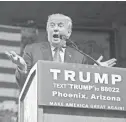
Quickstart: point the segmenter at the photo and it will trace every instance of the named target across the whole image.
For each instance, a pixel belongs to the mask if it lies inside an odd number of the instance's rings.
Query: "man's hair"
[[[58,13],[54,14],[48,16],[47,26],[46,30],[48,28],[48,24],[53,17],[61,17],[67,20],[68,22],[68,30],[69,28],[72,32],[72,19],[69,17],[65,15]]]
[[[20,51],[20,56],[22,56],[25,48],[27,46],[25,45],[31,44],[37,42],[38,34],[38,29],[36,23],[32,20],[28,20],[21,29],[21,36]],[[31,36],[28,37],[29,33]]]

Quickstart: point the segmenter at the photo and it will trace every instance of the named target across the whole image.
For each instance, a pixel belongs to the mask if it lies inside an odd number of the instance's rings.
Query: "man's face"
[[[22,33],[21,31],[22,35],[22,38],[26,40],[34,39],[36,35],[36,29],[34,28],[22,28]]]
[[[62,18],[56,17],[55,18],[53,17],[54,18],[50,19],[47,26],[48,40],[52,45],[56,47],[65,45],[66,42],[62,39],[61,40],[60,35],[63,35],[68,36],[69,34],[68,24],[68,20],[65,19],[61,17]]]

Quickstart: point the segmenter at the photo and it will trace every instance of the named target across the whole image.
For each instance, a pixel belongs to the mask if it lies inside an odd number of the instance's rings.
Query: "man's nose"
[[[54,32],[58,32],[59,30],[58,26],[56,25],[54,29]]]
[[[58,29],[54,29],[54,32],[58,32]]]

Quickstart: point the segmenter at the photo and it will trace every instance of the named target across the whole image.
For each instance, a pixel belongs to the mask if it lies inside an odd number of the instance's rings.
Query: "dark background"
[[[108,1],[78,1],[80,2],[74,1],[37,1],[39,2],[31,1],[15,1],[11,2],[5,1],[7,2],[2,1],[1,3],[0,1],[0,24],[15,25],[15,24],[24,22],[27,20],[31,19],[36,21],[38,25],[45,26],[47,19],[48,15],[52,14],[53,13],[62,13],[67,15],[71,17],[73,21],[74,26],[76,27],[77,25],[80,26],[84,25],[85,26],[96,26],[94,25],[101,26],[105,25],[107,26],[111,26],[111,23],[115,22],[122,23],[126,24],[126,2],[112,1],[114,2]]]

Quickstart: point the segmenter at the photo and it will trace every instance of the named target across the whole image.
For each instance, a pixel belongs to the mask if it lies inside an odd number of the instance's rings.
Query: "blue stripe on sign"
[[[13,68],[6,68],[0,67],[0,73],[13,74],[15,74],[15,69]]]
[[[0,59],[9,60],[8,56],[4,53],[0,53]]]
[[[18,102],[18,98],[14,97],[12,97],[0,96],[0,102],[7,101],[16,101],[16,104]]]
[[[19,47],[20,45],[20,41],[14,41],[4,40],[0,40],[0,45],[10,46],[14,46]]]
[[[18,89],[18,87],[17,83],[12,83],[4,81],[0,81],[0,88],[11,88]],[[6,80],[6,79],[5,78],[5,80]]]

